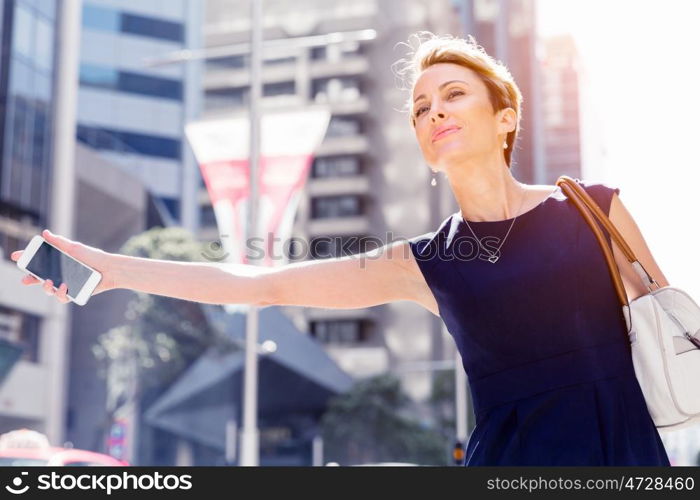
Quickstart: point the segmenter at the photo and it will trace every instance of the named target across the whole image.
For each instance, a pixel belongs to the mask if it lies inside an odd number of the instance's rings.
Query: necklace
[[[483,250],[489,254],[488,261],[494,263],[499,259],[500,255],[497,255],[508,236],[513,226],[515,221],[520,214],[524,201],[525,197],[525,190],[522,186],[522,184],[518,183],[523,191],[523,194],[521,198],[521,202],[520,206],[518,210],[518,214],[514,217],[506,234],[501,242],[495,252],[491,252],[482,245],[480,240],[475,234],[468,221],[462,217],[462,219],[467,225],[478,244]]]

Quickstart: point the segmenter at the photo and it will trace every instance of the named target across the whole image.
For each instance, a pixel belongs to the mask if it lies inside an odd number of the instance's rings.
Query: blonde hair
[[[395,75],[401,82],[402,89],[412,91],[421,72],[434,64],[443,63],[451,63],[460,65],[474,71],[485,84],[494,113],[510,106],[517,114],[515,129],[507,134],[506,142],[508,147],[504,151],[504,157],[510,169],[512,153],[518,134],[521,114],[522,95],[507,67],[486,53],[483,47],[479,46],[473,36],[469,35],[467,39],[459,38],[449,35],[438,36],[428,31],[420,31],[410,36],[408,43],[400,42],[410,49],[407,56],[395,62],[392,66]],[[409,93],[405,106],[412,124],[416,125],[411,113],[412,97]],[[417,42],[417,46],[411,45],[412,38]]]

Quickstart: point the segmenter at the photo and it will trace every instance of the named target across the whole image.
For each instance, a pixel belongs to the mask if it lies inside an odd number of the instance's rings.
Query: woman
[[[290,264],[277,268],[172,262],[110,254],[44,231],[45,239],[104,274],[95,293],[122,288],[206,303],[236,303],[344,308],[360,308],[403,300],[414,301],[444,320],[461,354],[475,406],[476,424],[467,445],[465,465],[671,465],[635,378],[624,321],[598,241],[558,186],[529,186],[514,179],[509,164],[519,128],[521,94],[507,69],[487,55],[474,41],[431,36],[421,42],[400,71],[411,83],[410,114],[412,127],[427,163],[448,180],[460,210],[446,219],[436,231],[369,252],[363,260],[352,256]],[[611,218],[647,270],[664,286],[669,285],[655,262],[635,222],[618,197],[619,189],[586,182],[584,186]],[[614,253],[630,300],[646,292],[629,264],[614,246]],[[45,292],[67,303],[65,284],[44,283]],[[29,285],[39,282],[27,275],[22,282]],[[13,252],[12,259],[17,260],[22,252]]]

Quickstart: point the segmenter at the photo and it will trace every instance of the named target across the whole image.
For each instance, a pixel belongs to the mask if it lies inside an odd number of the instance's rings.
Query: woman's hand
[[[45,240],[70,256],[100,272],[103,277],[93,292],[93,296],[105,291],[116,288],[114,276],[115,275],[114,266],[111,259],[113,255],[104,251],[52,233],[46,229],[41,233]],[[61,303],[67,303],[71,300],[66,296],[68,286],[62,282],[56,289],[52,280],[46,280],[42,285],[46,294],[55,296]],[[41,283],[38,279],[28,274],[20,281],[26,285],[31,285]],[[11,253],[11,260],[17,262],[24,251],[20,250]]]

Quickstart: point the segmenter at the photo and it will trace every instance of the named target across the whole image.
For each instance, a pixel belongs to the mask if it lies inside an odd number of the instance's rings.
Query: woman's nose
[[[445,117],[445,115],[443,112],[439,111],[438,112],[433,114],[432,117],[433,122],[435,122],[437,118],[442,119],[446,118]]]

